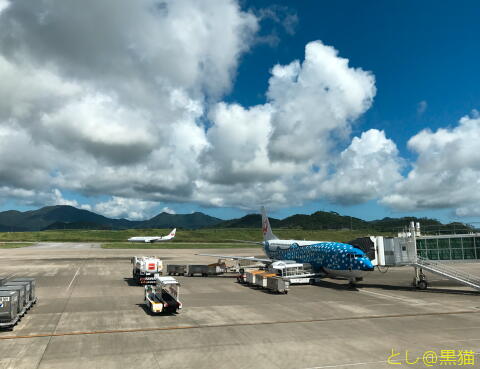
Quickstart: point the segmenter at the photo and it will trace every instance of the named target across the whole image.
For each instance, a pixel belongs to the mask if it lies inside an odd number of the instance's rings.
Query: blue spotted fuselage
[[[286,240],[272,240],[268,241],[264,241],[264,250],[267,256],[275,260],[291,260],[300,263],[309,263],[314,271],[345,277],[360,277],[363,271],[373,271],[373,266],[370,260],[363,251],[351,245],[337,242],[322,242]]]

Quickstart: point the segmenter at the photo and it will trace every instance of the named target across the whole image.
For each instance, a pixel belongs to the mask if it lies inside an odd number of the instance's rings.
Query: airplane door
[[[348,254],[348,270],[351,272],[353,268],[353,260],[354,256],[352,254]]]

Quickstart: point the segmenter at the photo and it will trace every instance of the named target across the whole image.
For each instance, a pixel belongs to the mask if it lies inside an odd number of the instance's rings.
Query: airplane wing
[[[271,263],[277,260],[272,259],[264,258],[257,258],[252,256],[250,257],[241,256],[227,255],[207,254],[197,254],[195,255],[202,256],[210,256],[224,259],[239,260],[249,260],[254,261],[267,263]]]
[[[228,241],[232,241],[240,243],[254,244],[259,245],[264,245],[264,242],[249,241],[243,240],[232,239],[228,239]]]

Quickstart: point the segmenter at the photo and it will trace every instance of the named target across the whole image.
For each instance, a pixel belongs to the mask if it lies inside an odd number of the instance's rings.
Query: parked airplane
[[[256,244],[262,244],[264,251],[268,258],[263,258],[200,254],[200,255],[220,257],[236,260],[252,260],[267,263],[271,263],[277,261],[294,261],[298,263],[309,263],[315,272],[335,277],[340,277],[348,279],[351,284],[361,280],[365,271],[373,271],[374,267],[371,261],[363,251],[351,245],[337,242],[321,241],[289,240],[282,240],[273,234],[264,206],[262,208],[262,229],[264,241]]]
[[[166,236],[159,236],[139,237],[132,237],[127,240],[130,242],[141,242],[150,243],[157,242],[166,241],[170,240],[174,238],[176,233],[176,228],[175,228]]]

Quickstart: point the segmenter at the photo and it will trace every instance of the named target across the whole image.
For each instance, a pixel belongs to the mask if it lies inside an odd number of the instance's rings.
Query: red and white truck
[[[154,256],[142,256],[138,257],[136,256],[131,259],[131,263],[133,264],[132,275],[137,284],[156,284],[157,277],[161,275],[163,267],[162,260]]]

